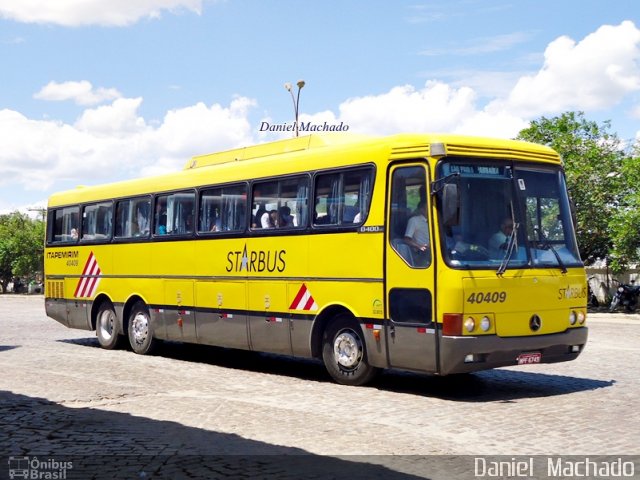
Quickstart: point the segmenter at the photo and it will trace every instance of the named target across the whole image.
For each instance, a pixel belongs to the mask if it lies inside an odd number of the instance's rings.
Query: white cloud
[[[336,116],[332,111],[321,112],[314,115],[301,115],[301,121],[305,122],[310,121],[314,124],[338,124],[342,122],[349,126],[349,132],[377,135],[385,135],[403,132],[445,132],[481,135],[506,138],[514,137],[521,129],[527,126],[526,121],[507,112],[493,107],[489,110],[480,108],[476,105],[477,97],[473,89],[466,87],[455,88],[442,82],[428,81],[421,90],[409,85],[394,88],[385,94],[348,99],[339,106],[340,115]]]
[[[0,111],[0,169],[0,185],[19,185],[28,190],[44,191],[56,183],[68,182],[83,183],[101,183],[112,180],[181,169],[192,155],[243,146],[252,143],[252,129],[247,119],[249,109],[256,104],[253,100],[238,96],[227,107],[217,104],[209,106],[200,104],[168,112],[159,127],[151,127],[138,113],[142,99],[117,99],[110,105],[86,110],[73,125],[54,121],[32,120],[18,112],[6,109]]]
[[[460,117],[472,112],[475,95],[472,89],[464,87],[455,89],[443,83],[428,81],[423,89],[417,90],[413,87],[408,85],[391,89],[388,93],[376,96],[370,96],[350,99],[340,105],[340,119],[361,131],[383,133],[394,133],[405,130],[414,131],[445,130],[452,130]]]
[[[98,137],[105,137],[120,138],[143,132],[147,128],[144,119],[138,116],[137,112],[142,102],[142,98],[123,98],[115,100],[112,104],[98,107],[94,109],[85,110],[73,126],[80,131],[84,132],[88,132]]]
[[[617,26],[604,25],[578,43],[567,37],[560,37],[549,44],[544,55],[544,65],[536,74],[522,77],[515,86],[506,100],[506,108],[515,113],[531,117],[547,113],[557,113],[569,109],[591,110],[599,110],[611,107],[616,104],[627,94],[640,90],[640,30],[630,21],[626,21]]]
[[[640,90],[640,31],[632,22],[626,21],[617,26],[603,26],[579,42],[563,37],[551,42],[545,51],[544,64],[536,75],[525,75],[513,80],[512,89],[503,82],[503,92],[493,91],[493,99],[481,106],[478,97],[488,93],[485,80],[479,82],[475,76],[463,86],[461,81],[451,84],[428,80],[422,89],[408,85],[393,88],[384,94],[348,99],[339,106],[339,115],[326,111],[313,115],[301,116],[304,121],[338,123],[343,121],[351,127],[350,131],[373,134],[388,134],[406,131],[438,131],[512,138],[533,119],[541,115],[552,115],[571,109],[592,111],[613,107],[626,96]]]
[[[53,24],[75,27],[87,25],[124,26],[132,24],[143,18],[157,18],[161,16],[162,11],[174,12],[187,10],[200,14],[202,10],[203,0],[57,0],[0,0],[0,17],[26,23]]]
[[[605,26],[577,42],[562,36],[546,48],[544,64],[536,74],[523,76],[486,102],[477,85],[449,84],[439,81],[427,81],[423,86],[403,85],[378,94],[346,99],[336,109],[300,115],[303,122],[338,124],[342,121],[350,127],[349,132],[382,135],[403,132],[444,132],[512,138],[534,118],[540,115],[553,115],[568,109],[591,111],[612,106],[640,90],[640,32],[631,21],[615,26]],[[261,123],[248,120],[257,102],[245,97],[236,97],[228,105],[199,103],[167,112],[160,122],[151,121],[140,114],[142,98],[114,98],[107,104],[85,109],[73,123],[29,119],[21,113],[6,109],[0,112],[0,186],[20,185],[24,188],[44,191],[56,182],[101,183],[115,179],[177,171],[192,155],[249,145],[258,141],[291,137],[290,133],[274,135],[258,132]],[[90,84],[72,95],[71,82],[64,82],[68,98],[77,99],[80,91],[97,93]],[[627,109],[628,115],[639,114],[640,110]],[[264,112],[265,119],[272,123],[268,112]]]
[[[53,101],[60,101],[73,100],[76,104],[84,106],[94,105],[121,97],[120,92],[115,89],[97,88],[95,90],[90,82],[85,80],[81,81],[70,81],[59,83],[51,81],[39,91],[34,94],[34,98],[42,100]]]
[[[160,127],[147,133],[148,146],[152,146],[158,157],[158,161],[154,161],[143,167],[140,174],[147,175],[171,172],[183,167],[187,160],[194,155],[250,145],[254,142],[253,134],[254,130],[248,119],[248,111],[257,104],[254,100],[244,97],[235,97],[227,108],[217,104],[208,107],[202,103],[180,109],[172,110],[166,114]]]

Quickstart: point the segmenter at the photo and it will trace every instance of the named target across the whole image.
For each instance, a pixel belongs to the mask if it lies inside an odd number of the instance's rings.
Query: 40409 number
[[[491,292],[483,292],[471,293],[465,302],[473,304],[492,303],[504,303],[507,298],[507,293],[504,291],[495,291]]]

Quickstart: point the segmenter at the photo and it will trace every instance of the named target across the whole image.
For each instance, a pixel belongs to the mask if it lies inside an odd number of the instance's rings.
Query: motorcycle
[[[640,296],[640,286],[635,286],[635,280],[631,280],[630,284],[619,283],[619,284],[613,296],[609,309],[610,313],[616,311],[620,306],[624,307],[626,312],[634,312],[638,305],[638,299]]]

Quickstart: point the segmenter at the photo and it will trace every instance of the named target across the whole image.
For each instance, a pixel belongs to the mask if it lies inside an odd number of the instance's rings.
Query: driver
[[[512,218],[508,217],[501,221],[500,230],[492,235],[489,241],[489,251],[491,258],[503,258],[508,245],[508,240],[513,231],[513,222]]]

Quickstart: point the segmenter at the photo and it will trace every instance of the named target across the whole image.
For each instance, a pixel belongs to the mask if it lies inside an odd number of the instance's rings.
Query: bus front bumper
[[[500,367],[536,363],[553,363],[573,360],[583,351],[588,335],[588,327],[572,328],[562,333],[535,336],[513,337],[500,337],[496,335],[486,336],[466,336],[450,337],[441,335],[439,339],[440,361],[439,375],[445,375],[470,372]]]

